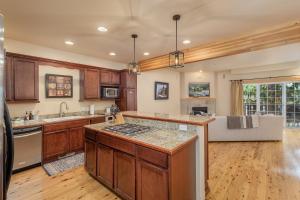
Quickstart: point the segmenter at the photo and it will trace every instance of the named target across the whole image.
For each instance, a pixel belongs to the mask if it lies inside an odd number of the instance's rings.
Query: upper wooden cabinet
[[[100,73],[100,80],[101,84],[106,85],[119,85],[120,83],[120,73],[115,71],[106,70],[102,70]]]
[[[127,70],[125,70],[121,72],[121,87],[126,88],[136,88],[137,86],[137,76],[133,74],[129,74]]]
[[[95,69],[84,69],[86,70],[81,70],[80,76],[81,82],[80,87],[81,85],[81,92],[80,90],[81,95],[81,99],[99,99],[100,97],[100,85],[99,74],[99,70]]]
[[[30,59],[20,58],[6,57],[6,101],[38,101],[39,97],[39,72],[38,63],[35,61]]]

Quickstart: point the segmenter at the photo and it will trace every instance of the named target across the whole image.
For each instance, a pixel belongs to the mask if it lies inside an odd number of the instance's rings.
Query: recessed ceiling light
[[[65,41],[66,46],[67,45],[71,45],[70,46],[74,45],[74,42],[73,42],[69,40]]]
[[[0,40],[3,41],[4,41],[4,37],[0,37]]]
[[[200,70],[198,71],[201,73],[204,71]]]
[[[116,56],[116,53],[114,52],[110,52],[109,55],[112,56]]]
[[[144,52],[145,57],[146,56],[149,56],[151,54],[148,52]]]
[[[183,44],[190,44],[192,42],[189,40],[185,40],[184,39]]]
[[[107,32],[109,30],[105,27],[101,26],[97,28],[98,31],[103,32]]]

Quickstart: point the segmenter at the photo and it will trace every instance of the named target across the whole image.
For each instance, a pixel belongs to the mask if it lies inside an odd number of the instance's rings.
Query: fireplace
[[[208,107],[192,107],[192,114],[195,115],[201,115],[209,113],[208,112]]]

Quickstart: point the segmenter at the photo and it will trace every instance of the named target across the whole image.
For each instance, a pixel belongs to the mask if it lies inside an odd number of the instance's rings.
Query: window
[[[257,113],[266,114],[283,115],[285,118],[287,127],[300,127],[300,82],[285,82],[281,83],[275,83],[253,84],[243,84],[244,96],[244,114],[249,115]]]
[[[243,98],[244,104],[244,113],[247,115],[255,114],[257,109],[256,90],[256,85],[254,84],[247,84],[243,86],[243,92],[244,100]]]

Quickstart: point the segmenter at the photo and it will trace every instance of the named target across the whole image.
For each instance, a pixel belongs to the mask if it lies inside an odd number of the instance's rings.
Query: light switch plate
[[[187,125],[184,124],[180,124],[179,126],[179,130],[182,131],[187,131]]]

